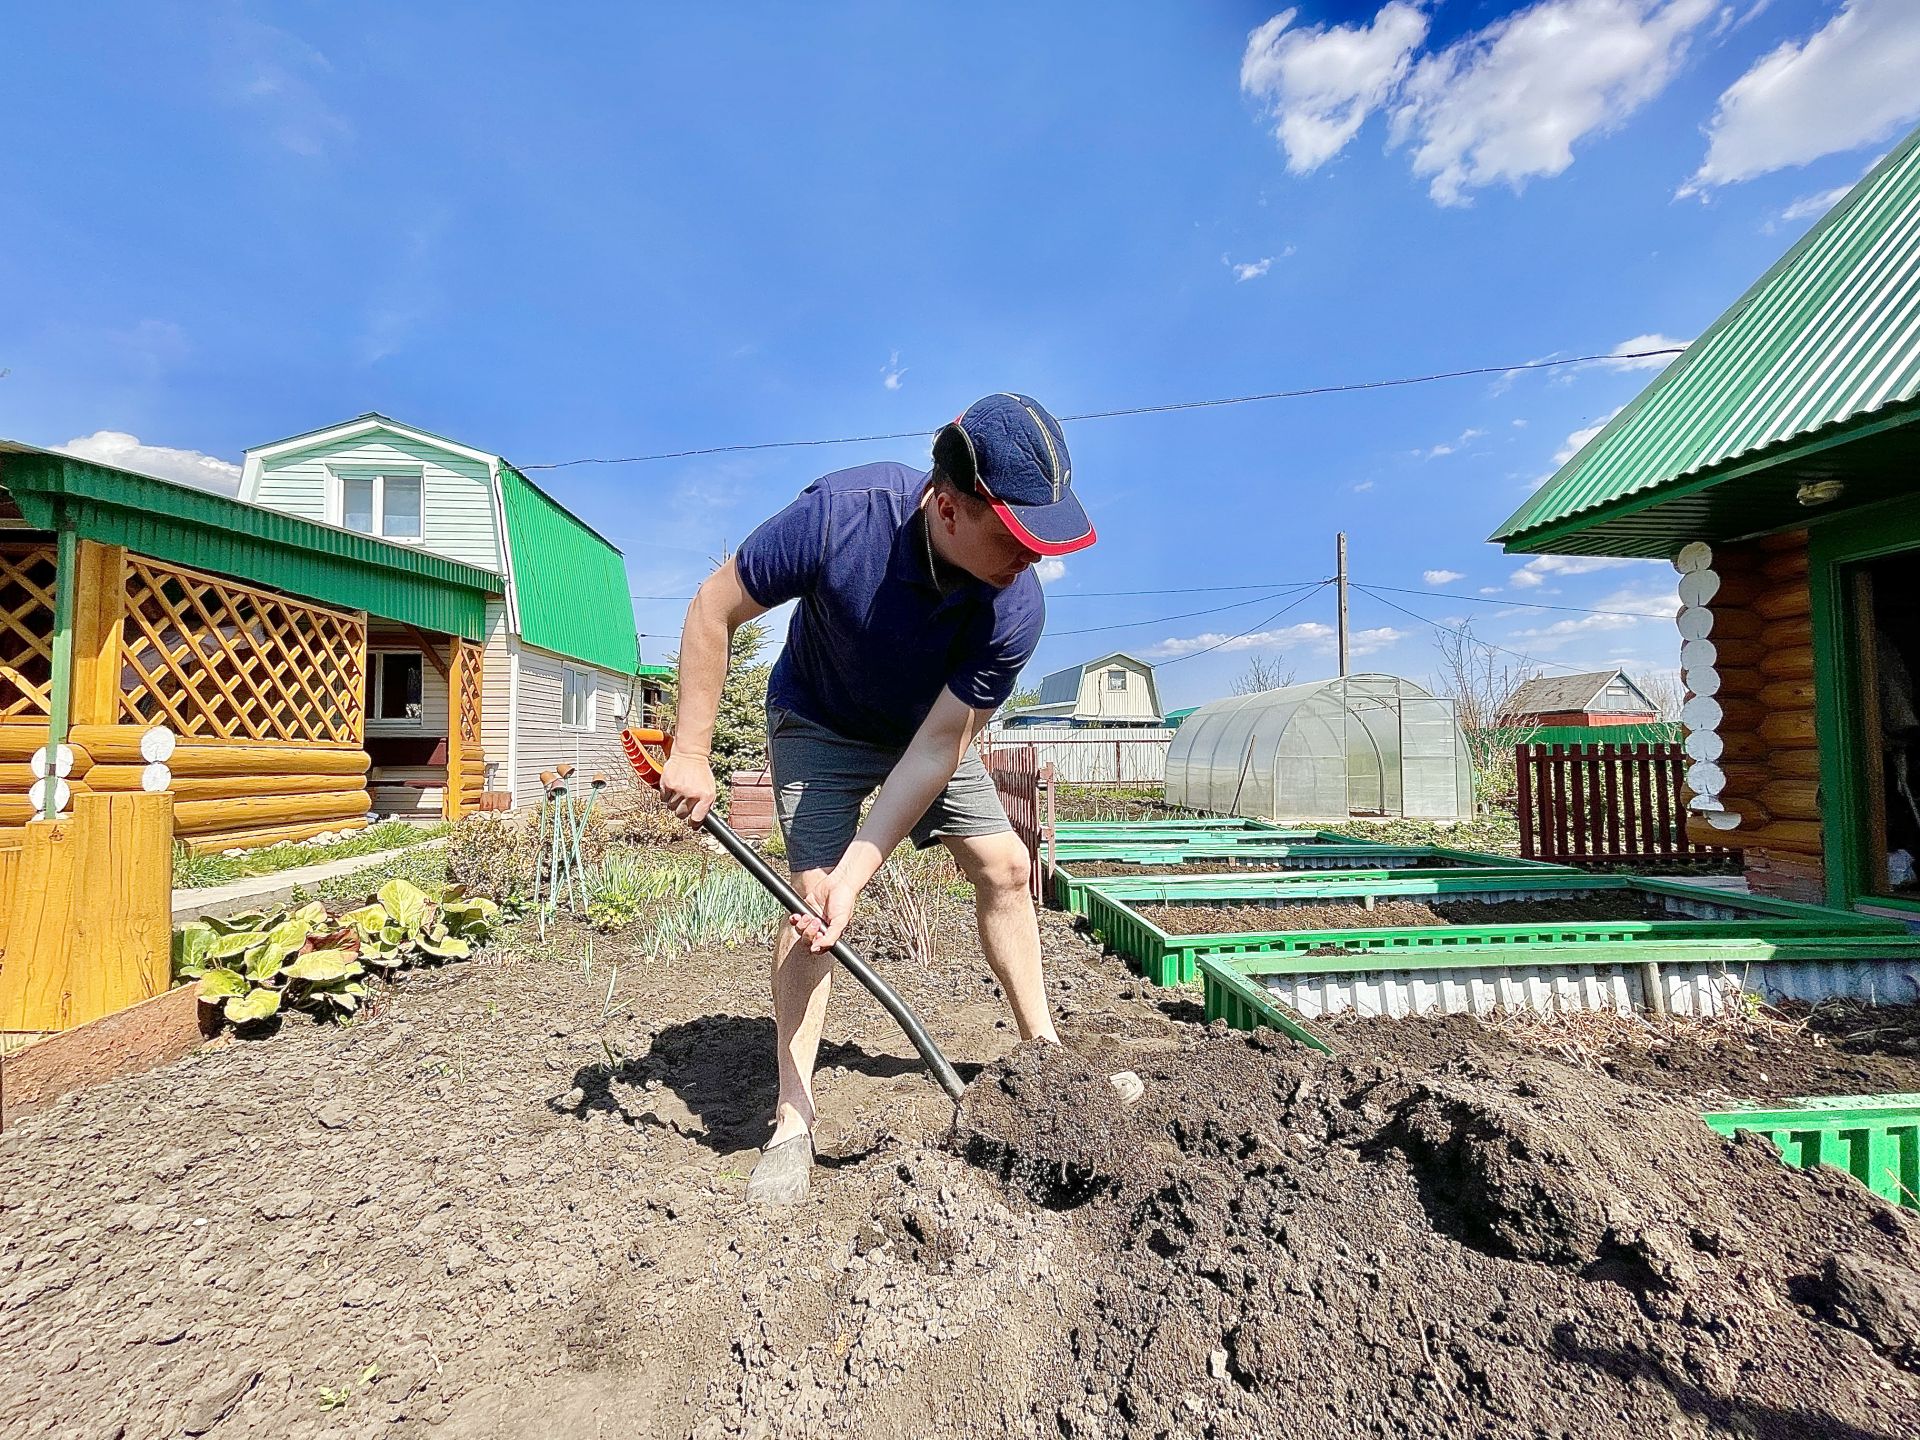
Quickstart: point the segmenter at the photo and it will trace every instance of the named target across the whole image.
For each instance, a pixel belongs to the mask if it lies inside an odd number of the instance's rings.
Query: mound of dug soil
[[[1837,1174],[1789,1171],[1761,1139],[1725,1142],[1702,1126],[1695,1107],[1518,1051],[1487,1067],[1464,1058],[1439,1070],[1311,1057],[1276,1039],[1207,1032],[1163,1059],[1140,1105],[1104,1122],[1092,1109],[1101,1080],[1076,1063],[1024,1047],[980,1077],[955,1133],[955,1146],[1032,1205],[1067,1214],[1092,1300],[1067,1339],[1073,1381],[1055,1399],[1059,1433],[1074,1437],[1204,1435],[1619,1436],[1732,1434],[1850,1439],[1914,1434],[1920,1423],[1920,1226]]]

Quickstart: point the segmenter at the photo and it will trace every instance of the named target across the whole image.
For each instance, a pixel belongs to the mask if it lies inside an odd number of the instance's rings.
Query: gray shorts
[[[789,869],[796,872],[836,866],[855,836],[864,802],[888,777],[904,751],[846,738],[792,711],[768,707],[768,749],[776,812],[787,846]],[[909,833],[918,848],[928,848],[942,837],[976,837],[1012,831],[998,794],[977,753],[969,749],[950,782]]]

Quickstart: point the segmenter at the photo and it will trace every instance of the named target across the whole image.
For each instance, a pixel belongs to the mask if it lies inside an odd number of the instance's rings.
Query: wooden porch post
[[[82,540],[78,546],[77,593],[74,600],[71,720],[72,725],[113,725],[119,722],[127,560],[126,548]]]

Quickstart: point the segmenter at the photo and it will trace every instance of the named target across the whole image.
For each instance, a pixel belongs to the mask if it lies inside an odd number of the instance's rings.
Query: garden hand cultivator
[[[943,1090],[958,1105],[964,1089],[952,1066],[901,997],[842,940],[832,945],[830,953],[873,995],[901,1027]],[[774,869],[723,820],[709,812],[700,825],[777,900],[789,916],[807,914],[822,918]],[[631,764],[642,782],[658,790],[663,769],[645,747],[658,746],[664,755],[671,751],[671,738],[661,731],[629,728],[622,732],[622,743]]]
[[[585,796],[576,803],[570,782],[575,767],[563,765],[541,775],[544,791],[535,850],[534,903],[542,939],[549,914],[559,908],[563,889],[569,906],[576,914],[584,915],[587,897],[581,845],[594,803],[607,781],[605,775],[595,775]]]

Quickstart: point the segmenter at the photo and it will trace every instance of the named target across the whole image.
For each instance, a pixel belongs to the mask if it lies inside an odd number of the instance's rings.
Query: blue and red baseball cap
[[[1051,557],[1072,553],[1096,543],[1095,527],[1071,488],[1071,461],[1060,422],[1029,396],[1004,392],[982,398],[934,436],[933,461],[953,482],[988,502],[1018,541],[1037,554]]]

